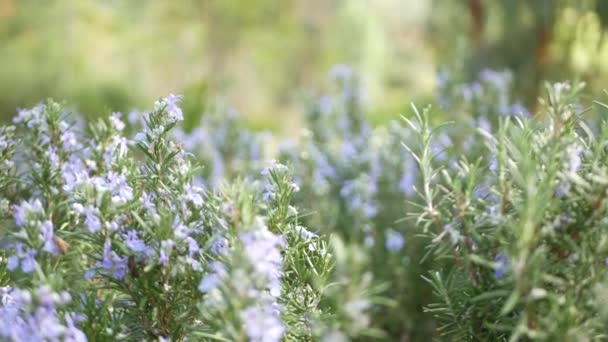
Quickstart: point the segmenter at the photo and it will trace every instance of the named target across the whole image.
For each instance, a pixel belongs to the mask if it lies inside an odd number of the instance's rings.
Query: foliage
[[[236,182],[209,193],[193,183],[192,176],[198,169],[196,162],[168,133],[184,118],[178,105],[179,97],[171,95],[156,102],[153,111],[143,115],[144,127],[131,139],[122,134],[126,126],[116,113],[107,120],[98,120],[87,127],[74,125],[61,105],[51,101],[20,112],[14,121],[16,125],[2,128],[0,157],[3,165],[0,183],[2,187],[2,238],[4,252],[0,266],[3,284],[0,335],[5,340],[103,340],[110,339],[145,340],[164,339],[183,340],[187,337],[215,340],[279,341],[283,338],[297,340],[318,339],[325,335],[338,333],[353,337],[373,333],[361,320],[375,294],[366,275],[353,272],[363,260],[350,260],[351,250],[336,240],[313,234],[299,224],[297,210],[289,204],[292,196],[298,189],[285,166],[276,163],[269,166],[259,182]],[[355,305],[356,314],[343,309]]]
[[[68,114],[65,107],[50,100],[31,109],[19,111],[13,125],[0,128],[0,296],[0,337],[7,340],[188,340],[253,341],[444,340],[448,341],[507,340],[605,340],[608,244],[605,229],[607,123],[601,118],[608,110],[602,101],[589,103],[580,84],[559,83],[546,86],[546,95],[529,110],[518,101],[510,72],[484,69],[472,79],[460,78],[458,72],[439,74],[438,109],[412,107],[411,115],[377,128],[370,124],[363,105],[364,91],[355,72],[339,65],[329,73],[336,85],[329,94],[306,98],[306,127],[299,141],[279,142],[278,161],[268,161],[274,137],[249,131],[236,115],[222,107],[202,116],[199,126],[187,132],[179,127],[184,116],[178,95],[159,99],[150,112],[119,113],[87,123]],[[443,122],[447,113],[455,122]]]
[[[606,246],[603,218],[606,176],[604,168],[606,128],[605,120],[596,126],[587,124],[573,103],[582,87],[561,83],[547,87],[547,98],[541,102],[542,110],[532,120],[521,117],[502,117],[496,129],[477,127],[486,150],[473,160],[463,154],[455,165],[447,166],[433,160],[430,145],[439,130],[429,124],[430,111],[416,112],[413,120],[406,119],[407,123],[418,136],[418,143],[409,147],[419,165],[423,177],[420,192],[424,205],[411,216],[430,241],[429,252],[438,263],[424,277],[433,289],[436,300],[424,309],[438,320],[438,334],[445,340],[600,340],[606,337],[605,318],[601,308],[604,302]]]

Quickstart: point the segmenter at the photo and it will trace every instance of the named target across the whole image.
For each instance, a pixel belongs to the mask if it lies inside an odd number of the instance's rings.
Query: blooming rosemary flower
[[[204,202],[202,194],[203,194],[203,189],[199,187],[195,186],[191,184],[187,184],[184,188],[185,192],[184,199],[187,201],[192,202],[192,204],[196,207],[200,208],[203,204]]]
[[[229,243],[227,239],[221,236],[213,240],[213,241],[210,246],[210,251],[213,255],[218,256],[225,255],[228,251]]]
[[[31,292],[24,289],[10,289],[10,299],[0,305],[0,338],[16,341],[57,341],[61,340],[79,342],[87,341],[86,337],[82,331],[77,328],[73,318],[78,316],[69,313],[65,314],[63,321],[58,311],[59,307],[70,303],[71,298],[67,292],[59,294],[52,291],[50,287],[44,285]]]
[[[199,284],[198,288],[202,293],[206,293],[218,287],[222,282],[227,275],[227,271],[225,265],[219,262],[215,261],[208,264],[208,273],[204,276]]]
[[[329,72],[330,77],[335,80],[340,81],[346,81],[350,80],[353,75],[353,72],[351,68],[346,65],[342,64],[338,64],[338,65],[333,66]]]
[[[109,271],[113,271],[112,276],[116,279],[120,280],[124,278],[126,273],[127,265],[126,258],[122,258],[117,255],[112,250],[110,241],[106,241],[104,245],[102,261],[97,264],[98,267],[104,270]]]
[[[119,112],[114,112],[110,117],[110,121],[113,128],[120,132],[124,130],[125,126],[124,122],[121,119],[122,114]]]
[[[280,318],[280,310],[275,305],[269,304],[271,305],[257,306],[251,306],[244,310],[240,315],[241,320],[244,322],[246,332],[251,342],[277,342],[281,341],[285,332],[285,328]]]
[[[43,250],[50,254],[55,255],[59,253],[59,251],[55,241],[54,231],[52,222],[46,219],[40,226],[40,237],[44,244]]]
[[[510,267],[509,261],[506,255],[502,254],[498,254],[495,258],[494,262],[496,263],[496,267],[494,273],[495,278],[499,280],[503,279],[507,272]]]
[[[139,254],[145,254],[149,250],[148,247],[143,240],[140,239],[137,231],[133,230],[129,230],[127,233],[122,235],[126,246],[134,253]]]
[[[258,275],[262,276],[268,283],[271,294],[277,298],[280,294],[281,289],[282,263],[283,259],[280,249],[286,245],[283,236],[276,235],[269,231],[265,225],[258,219],[255,227],[250,231],[241,234],[240,239],[243,244],[244,252],[250,262]]]
[[[15,223],[16,223],[18,227],[23,227],[26,223],[28,217],[33,214],[42,213],[44,209],[43,210],[42,203],[37,199],[22,202],[20,205],[13,206]]]
[[[15,252],[16,253],[8,257],[7,264],[7,269],[12,271],[16,270],[21,264],[21,270],[25,273],[32,273],[35,269],[37,263],[35,258],[37,254],[35,250],[29,248],[25,249],[24,245],[21,243],[16,243],[14,246]]]
[[[399,190],[405,194],[409,199],[415,195],[415,183],[417,175],[417,170],[415,166],[409,168],[403,172],[402,176],[399,182]]]
[[[85,225],[87,228],[91,233],[95,233],[99,231],[101,228],[101,224],[102,226],[101,220],[98,215],[98,210],[95,208],[91,206],[86,206],[88,207],[84,208],[83,213],[85,216]]]
[[[178,105],[182,98],[182,95],[177,95],[171,94],[167,97],[161,99],[155,102],[154,109],[156,111],[165,110],[168,114],[167,118],[169,123],[175,123],[184,119],[182,110]]]
[[[402,235],[402,234],[398,232],[391,229],[386,230],[385,241],[385,247],[388,251],[392,252],[396,252],[401,250],[405,244],[405,239]]]

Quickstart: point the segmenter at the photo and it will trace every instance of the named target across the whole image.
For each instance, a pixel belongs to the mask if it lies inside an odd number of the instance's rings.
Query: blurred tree
[[[437,57],[442,64],[452,65],[454,70],[461,70],[466,81],[474,79],[482,69],[488,68],[513,70],[515,77],[514,88],[528,106],[536,101],[541,82],[546,79],[557,80],[579,76],[590,80],[599,76],[588,70],[582,72],[573,67],[572,50],[578,37],[571,34],[587,13],[601,19],[608,16],[606,2],[601,0],[569,1],[538,0],[534,1],[512,0],[486,1],[480,0],[463,0],[452,2],[435,2],[437,13],[431,17],[429,29],[430,36],[440,48],[441,54]],[[594,54],[599,46],[586,46],[586,54]],[[454,39],[457,34],[446,34],[450,28],[455,32],[461,32],[460,37]],[[571,33],[560,29],[564,25],[569,26]]]

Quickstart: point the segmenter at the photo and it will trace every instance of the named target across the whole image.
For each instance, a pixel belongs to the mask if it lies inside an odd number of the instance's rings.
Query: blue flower
[[[280,317],[280,311],[278,308],[271,305],[265,305],[263,306],[251,306],[244,310],[240,315],[241,320],[243,321],[245,330],[250,341],[255,342],[279,342],[282,340],[285,330],[283,323]]]
[[[181,109],[178,105],[178,102],[181,101],[182,97],[183,96],[179,95],[170,94],[166,99],[167,106],[166,109],[168,112],[170,116],[170,118],[174,118],[177,121],[183,121],[184,117]]]
[[[42,223],[40,227],[41,237],[44,244],[43,250],[53,255],[60,253],[55,242],[55,239],[53,225],[51,221],[47,220]]]
[[[256,226],[253,230],[241,234],[240,238],[244,248],[244,252],[254,268],[257,274],[266,280],[270,289],[271,294],[277,298],[280,294],[281,289],[282,265],[283,260],[280,248],[285,247],[285,242],[282,236],[276,235],[269,231],[263,223],[257,221]]]
[[[221,283],[225,277],[227,273],[226,268],[222,263],[216,261],[212,262],[208,265],[209,269],[209,273],[203,278],[199,284],[198,288],[201,293],[206,293],[218,287]]]
[[[385,247],[388,251],[392,252],[396,252],[401,250],[405,244],[405,239],[402,235],[402,234],[398,232],[391,229],[390,229],[386,231],[385,240]]]
[[[10,256],[7,261],[7,269],[11,271],[15,271],[20,264],[21,266],[21,270],[25,273],[31,273],[35,270],[36,266],[36,251],[30,248],[30,249],[25,250],[23,244],[17,242],[14,247],[15,249],[15,254]]]
[[[495,268],[494,275],[497,280],[499,280],[503,279],[510,267],[509,261],[506,255],[502,254],[498,254],[495,258],[496,267]]]
[[[399,185],[399,190],[403,193],[409,198],[411,198],[415,193],[415,189],[416,173],[411,170],[406,170],[403,174],[400,180]]]
[[[124,121],[123,123],[121,119],[120,119],[122,115],[120,112],[114,112],[110,117],[110,121],[113,127],[118,131],[123,131],[123,130],[125,127]]]
[[[13,206],[15,223],[20,227],[24,226],[28,217],[33,214],[42,213],[43,211],[42,203],[38,199],[34,199],[36,200],[22,202],[20,205]]]
[[[348,81],[352,78],[353,74],[353,72],[351,68],[346,65],[342,64],[339,64],[332,67],[329,72],[330,77],[334,80],[339,81]]]
[[[224,255],[227,253],[228,249],[228,241],[226,238],[222,237],[217,237],[219,238],[214,239],[210,246],[210,250],[212,254],[217,256]]]
[[[175,244],[174,241],[170,240],[165,240],[161,242],[161,245],[159,259],[159,263],[164,266],[167,267],[170,259],[170,255]]]
[[[137,231],[131,230],[124,234],[123,235],[124,241],[126,246],[132,251],[137,254],[143,254],[148,251],[148,247],[143,240],[140,239]]]
[[[195,207],[200,207],[202,206],[204,202],[202,194],[203,193],[203,189],[199,187],[194,186],[190,184],[188,184],[184,187],[185,193],[185,199],[193,203]]]
[[[85,334],[79,329],[75,325],[74,320],[72,316],[66,313],[65,318],[66,324],[67,324],[64,336],[64,341],[77,342],[86,342],[87,338]]]
[[[102,226],[101,220],[98,215],[98,210],[91,206],[87,206],[89,207],[84,208],[85,222],[84,222],[87,229],[92,233],[97,233],[101,228],[101,224]]]
[[[61,293],[54,293],[49,286],[44,285],[32,292],[19,289],[11,289],[10,298],[7,302],[0,306],[0,339],[18,341],[57,341],[61,340],[68,341],[83,342],[87,340],[83,332],[76,327],[74,319],[81,316],[68,313],[64,316],[66,324],[62,323],[58,314],[59,310],[58,306],[68,304],[71,298],[67,292]]]
[[[111,249],[111,245],[110,241],[106,241],[104,245],[103,258],[102,262],[98,263],[98,267],[102,267],[104,269],[108,271],[113,271],[113,277],[119,280],[123,279],[125,275],[127,266],[126,258],[122,258],[116,255]]]

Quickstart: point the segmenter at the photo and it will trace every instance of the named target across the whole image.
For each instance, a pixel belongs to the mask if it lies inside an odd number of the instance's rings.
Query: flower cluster
[[[415,234],[402,219],[409,201],[415,199],[418,168],[413,158],[400,144],[411,137],[410,131],[395,120],[385,126],[375,127],[369,122],[365,109],[364,93],[353,71],[344,66],[339,66],[331,70],[330,75],[337,85],[336,95],[310,98],[304,129],[299,144],[284,142],[280,150],[280,160],[293,167],[295,179],[301,190],[295,197],[307,225],[323,228],[323,232],[336,234],[356,248],[360,248],[375,256],[372,260],[373,280],[379,282],[396,283],[399,278],[418,278],[419,274],[404,268],[410,251],[405,246],[409,236]],[[387,291],[386,295],[400,301],[399,310],[383,305],[374,306],[378,317],[392,317],[379,324],[386,330],[399,329],[397,321],[409,320],[418,304],[398,294],[397,288]],[[452,144],[447,135],[443,145]],[[446,146],[438,146],[438,152],[442,152]]]
[[[606,289],[605,260],[608,251],[603,230],[606,188],[602,185],[606,177],[604,148],[607,126],[604,121],[595,134],[577,113],[575,100],[583,87],[557,84],[547,87],[547,99],[539,104],[545,118],[528,119],[524,116],[500,118],[497,129],[479,128],[478,135],[483,141],[484,150],[472,161],[463,156],[454,167],[445,169],[441,176],[437,171],[442,165],[435,159],[428,157],[438,130],[429,124],[429,111],[416,112],[415,118],[407,121],[410,126],[422,127],[418,132],[418,143],[408,146],[418,163],[423,177],[422,205],[415,216],[430,240],[432,253],[445,263],[434,265],[425,278],[434,290],[435,302],[427,305],[427,310],[439,323],[438,333],[447,340],[471,340],[525,339],[554,340],[566,337],[578,340],[593,339],[605,334],[606,315],[589,302],[602,301],[600,293]],[[495,73],[487,72],[480,76],[496,88],[504,87],[505,78]]]
[[[297,223],[297,209],[290,204],[291,196],[298,190],[286,167],[276,163],[253,179],[265,178],[261,183],[214,184],[206,191],[196,179],[200,174],[196,159],[175,140],[171,131],[183,118],[178,96],[171,95],[156,102],[153,111],[140,113],[143,124],[133,138],[124,134],[130,131],[118,112],[85,126],[69,123],[70,117],[60,104],[50,102],[19,112],[13,126],[1,128],[0,157],[9,168],[0,172],[3,209],[0,217],[9,229],[1,231],[0,281],[7,277],[2,296],[0,334],[8,340],[167,339],[213,336],[225,339],[260,341],[279,341],[288,335],[304,338],[320,337],[334,325],[340,325],[332,315],[334,308],[323,302],[325,284],[332,282],[331,257],[326,242]],[[315,318],[316,329],[295,329],[291,321],[302,314],[300,301],[314,297],[314,304],[305,309]],[[294,260],[309,260],[313,271],[293,275],[294,269],[302,266]],[[260,156],[254,153],[243,158],[249,163]],[[307,293],[307,297],[292,296],[292,291]],[[215,135],[222,134],[209,127]]]
[[[2,300],[0,304],[0,337],[7,340],[22,341],[65,341],[82,342],[87,341],[85,334],[75,324],[85,318],[80,315],[64,311],[61,307],[71,303],[71,295],[67,292],[55,293],[49,286],[42,286],[32,290],[13,288],[2,288]]]
[[[283,142],[276,160],[267,160],[267,136],[248,131],[236,116],[204,115],[199,127],[179,128],[184,116],[177,94],[159,99],[150,112],[131,112],[124,123],[121,112],[85,124],[52,100],[19,112],[12,125],[0,127],[0,318],[0,340],[180,340],[269,341],[426,340],[436,337],[448,340],[597,340],[606,335],[608,297],[606,217],[608,124],[585,120],[580,107],[582,87],[561,83],[547,87],[547,100],[540,100],[534,119],[511,96],[511,75],[485,69],[474,81],[461,82],[444,72],[439,76],[440,111],[412,107],[413,115],[374,128],[365,114],[365,99],[355,72],[343,65],[329,72],[337,88],[334,96],[311,97],[300,142]],[[443,111],[458,120],[455,124],[435,125]],[[608,106],[598,101],[594,106],[603,112]]]

